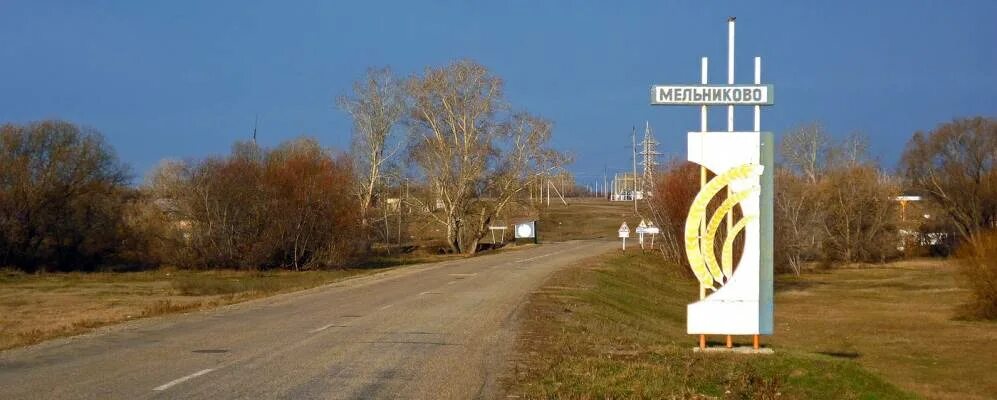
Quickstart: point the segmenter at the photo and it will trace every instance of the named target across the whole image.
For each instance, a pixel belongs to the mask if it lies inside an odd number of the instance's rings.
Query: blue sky
[[[555,121],[555,145],[576,155],[572,169],[583,176],[629,167],[629,128],[649,120],[664,152],[681,157],[685,148],[685,132],[699,129],[697,109],[648,106],[651,83],[698,83],[700,56],[711,57],[711,82],[726,76],[726,17],[737,15],[737,82],[751,82],[754,55],[763,57],[763,81],[776,87],[776,105],[763,111],[762,128],[779,133],[799,124],[820,120],[837,137],[859,130],[871,138],[873,155],[892,170],[909,135],[959,116],[997,115],[997,1],[976,1],[610,2],[556,1],[324,2],[178,1],[168,2],[102,1],[16,1],[0,0],[0,122],[24,122],[57,117],[101,130],[139,179],[162,158],[195,158],[227,152],[234,140],[248,139],[257,113],[262,144],[271,145],[302,134],[312,135],[330,147],[342,149],[349,143],[350,121],[333,103],[370,66],[389,66],[402,76],[467,57],[486,65],[506,81],[506,96],[513,105]],[[737,129],[751,129],[750,109],[736,113]],[[718,108],[711,115],[710,126],[725,129],[725,112]]]

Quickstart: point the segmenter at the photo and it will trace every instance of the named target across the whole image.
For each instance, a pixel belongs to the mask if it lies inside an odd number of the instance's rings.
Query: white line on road
[[[554,253],[550,253],[534,257],[531,258],[518,260],[517,263],[522,263],[531,261],[550,256],[561,252],[556,252]]]
[[[450,276],[461,277],[468,277],[475,276],[478,274],[476,273],[451,273]]]
[[[312,330],[311,329],[310,333],[316,333],[324,330],[329,328],[333,326],[335,326],[335,324],[329,324]]]
[[[446,284],[451,285],[456,283],[459,281],[451,281]]]
[[[388,304],[388,305],[383,306],[378,309],[383,310],[384,310],[389,308],[393,306],[392,304]]]
[[[554,255],[560,254],[577,248],[579,247],[565,249],[557,251],[530,258],[517,260],[516,263],[523,263]]]
[[[174,380],[153,389],[155,391],[162,391],[167,389],[173,386],[191,379],[199,376],[204,375],[215,370],[216,369],[205,369],[194,373]]]

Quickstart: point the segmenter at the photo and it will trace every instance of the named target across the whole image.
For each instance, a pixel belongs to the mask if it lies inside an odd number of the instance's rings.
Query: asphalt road
[[[552,244],[469,259],[406,267],[292,294],[282,295],[202,312],[134,321],[82,336],[51,341],[39,345],[0,353],[0,399],[74,398],[105,399],[167,398],[172,399],[297,398],[489,398],[500,394],[497,377],[503,371],[515,337],[515,314],[527,297],[553,271],[615,247],[615,242],[580,241]]]

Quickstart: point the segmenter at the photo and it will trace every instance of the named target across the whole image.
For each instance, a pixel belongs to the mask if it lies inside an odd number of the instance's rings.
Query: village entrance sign
[[[774,104],[774,87],[761,84],[761,58],[754,57],[754,81],[752,85],[734,83],[734,50],[735,22],[732,16],[728,21],[728,73],[726,85],[711,85],[708,81],[708,58],[701,58],[701,85],[653,85],[651,91],[651,105],[696,105],[701,107],[701,131],[688,133],[688,160],[701,165],[701,189],[693,200],[685,225],[684,238],[687,258],[694,274],[700,282],[700,300],[687,306],[687,332],[699,336],[699,348],[705,349],[707,334],[727,335],[727,348],[732,347],[731,335],[752,335],[754,349],[759,349],[759,335],[773,334],[773,134],[760,130],[760,107]],[[754,106],[754,130],[736,132],[734,128],[734,106]],[[725,132],[709,131],[707,124],[708,106],[727,106],[727,128]],[[734,257],[735,239],[743,234],[741,257]],[[721,237],[722,245],[718,248],[716,242]]]

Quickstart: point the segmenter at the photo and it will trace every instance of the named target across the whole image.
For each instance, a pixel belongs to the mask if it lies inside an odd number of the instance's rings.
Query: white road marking
[[[476,273],[451,273],[450,276],[461,277],[468,277],[475,276],[478,274]]]
[[[378,309],[383,310],[384,310],[389,308],[393,306],[392,304],[388,304],[388,305],[383,306]]]
[[[191,379],[199,376],[204,375],[215,370],[216,369],[205,369],[194,373],[174,380],[153,389],[155,391],[162,391],[167,389],[173,386]]]
[[[451,281],[446,284],[451,285],[457,283],[457,281]]]
[[[560,252],[556,252],[554,253],[550,253],[530,258],[518,260],[517,263],[523,263],[535,260],[553,255],[558,253]]]
[[[518,260],[517,259],[516,263],[523,263],[554,255],[566,252],[570,250],[574,250],[578,247],[575,248],[565,249],[553,252],[538,256],[530,258]]]
[[[335,324],[329,324],[312,330],[311,329],[310,333],[316,333],[324,330],[329,328],[333,326],[335,326]]]

